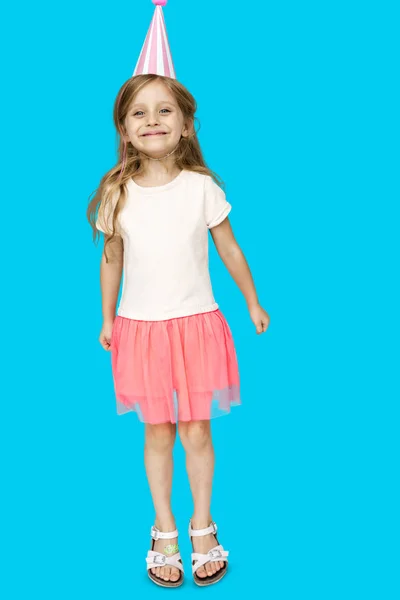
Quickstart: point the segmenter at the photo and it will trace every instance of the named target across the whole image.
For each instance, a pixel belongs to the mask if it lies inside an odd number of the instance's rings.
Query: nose
[[[159,116],[157,112],[154,113],[150,112],[148,113],[147,126],[153,126],[159,124]]]

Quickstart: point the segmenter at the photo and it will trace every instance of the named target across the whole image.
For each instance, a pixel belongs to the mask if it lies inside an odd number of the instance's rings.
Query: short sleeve
[[[96,228],[100,231],[104,233],[108,233],[112,231],[112,227],[113,215],[114,211],[119,195],[118,191],[107,203],[104,207],[101,203],[100,205],[96,222]]]
[[[226,218],[230,212],[232,207],[230,203],[226,199],[225,193],[214,181],[211,176],[205,176],[205,215],[207,227],[210,229],[221,223]]]

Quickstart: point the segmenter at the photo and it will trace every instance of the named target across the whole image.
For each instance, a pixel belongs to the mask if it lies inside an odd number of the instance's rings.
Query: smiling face
[[[154,158],[162,157],[172,151],[177,145],[182,135],[187,138],[189,131],[185,125],[183,115],[174,97],[167,86],[161,80],[155,80],[145,85],[135,96],[126,117],[125,124],[127,133],[124,137],[126,141],[130,141],[136,149]]]

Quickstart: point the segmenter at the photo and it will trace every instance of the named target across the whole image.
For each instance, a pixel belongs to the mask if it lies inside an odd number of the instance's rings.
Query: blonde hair
[[[184,169],[211,176],[218,185],[224,188],[224,183],[217,174],[206,166],[194,126],[195,116],[197,105],[195,98],[182,84],[175,79],[154,74],[142,74],[132,77],[126,81],[120,89],[114,104],[113,115],[114,124],[117,131],[117,144],[119,136],[118,157],[117,164],[104,175],[94,197],[90,202],[87,209],[87,217],[93,229],[93,242],[99,232],[96,227],[97,209],[99,209],[99,215],[112,214],[112,226],[107,233],[107,237],[104,247],[107,263],[108,261],[106,247],[118,234],[117,220],[126,198],[126,182],[134,175],[140,176],[145,170],[138,151],[129,141],[125,141],[122,137],[125,133],[124,123],[129,109],[135,96],[141,88],[151,81],[160,80],[169,88],[182,112],[185,123],[192,129],[192,133],[187,138],[182,136],[174,154],[176,166],[180,169]],[[106,231],[109,227],[107,223]]]

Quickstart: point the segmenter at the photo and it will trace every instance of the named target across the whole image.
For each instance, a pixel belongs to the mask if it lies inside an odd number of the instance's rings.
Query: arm
[[[103,325],[100,337],[100,342],[107,351],[110,346],[112,327],[114,321],[123,268],[123,240],[118,234],[107,247],[108,263],[103,250],[100,268],[100,277],[102,304]]]
[[[257,334],[266,331],[270,321],[268,313],[260,306],[251,272],[245,257],[234,236],[228,216],[218,225],[210,229],[212,237],[218,253],[225,265],[228,271],[243,294],[251,317],[257,329]]]

